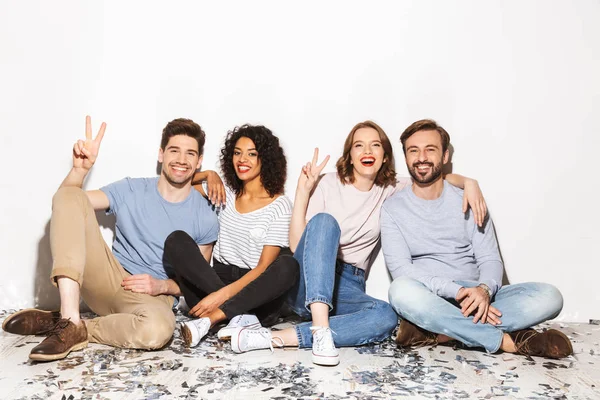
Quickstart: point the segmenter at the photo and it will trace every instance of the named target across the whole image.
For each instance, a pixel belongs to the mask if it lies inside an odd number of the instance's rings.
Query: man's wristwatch
[[[492,291],[486,284],[482,283],[477,286],[480,287],[485,290],[488,295],[488,296],[491,300],[492,296]]]

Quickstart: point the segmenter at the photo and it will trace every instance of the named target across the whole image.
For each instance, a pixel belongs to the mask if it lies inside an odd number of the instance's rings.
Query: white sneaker
[[[200,341],[208,332],[210,328],[211,324],[210,319],[206,317],[197,319],[181,323],[180,327],[181,335],[184,341],[185,347],[193,347],[197,346]]]
[[[238,315],[231,319],[227,326],[219,330],[217,334],[218,339],[222,340],[226,340],[230,339],[233,332],[236,328],[242,327],[246,327],[252,329],[256,329],[262,327],[258,319],[255,315],[247,314],[242,314]]]
[[[333,331],[328,327],[313,327],[309,328],[313,333],[312,360],[313,364],[328,366],[334,366],[339,364],[339,352],[334,343],[332,336]]]
[[[231,334],[231,344],[232,350],[236,353],[241,353],[253,350],[264,349],[270,349],[273,353],[273,342],[276,342],[276,346],[283,347],[284,345],[283,340],[277,337],[273,339],[271,332],[268,328],[263,328],[253,329],[246,327],[237,327]]]

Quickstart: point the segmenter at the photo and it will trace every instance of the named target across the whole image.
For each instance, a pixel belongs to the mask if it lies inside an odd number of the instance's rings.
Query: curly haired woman
[[[288,235],[293,203],[283,195],[287,165],[285,155],[277,137],[268,129],[263,126],[244,125],[228,132],[220,159],[222,173],[225,181],[227,203],[219,214],[220,229],[213,256],[213,267],[209,266],[210,254],[202,254],[192,238],[183,231],[173,232],[167,239],[165,245],[165,261],[174,268],[177,282],[190,308],[190,315],[198,318],[182,324],[181,331],[185,344],[191,347],[196,346],[212,326],[224,320],[230,320],[229,325],[218,332],[219,338],[228,338],[237,327],[260,328],[261,324],[268,325],[276,322],[287,291],[293,286],[298,277],[298,264],[290,252]]]

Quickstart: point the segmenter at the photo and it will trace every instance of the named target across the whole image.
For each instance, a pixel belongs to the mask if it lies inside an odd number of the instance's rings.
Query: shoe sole
[[[39,312],[43,314],[51,314],[56,311],[46,311],[33,308],[28,308],[30,309],[25,309],[12,314],[9,316],[3,321],[2,328],[4,331],[13,334],[21,334],[19,333],[12,332],[6,329],[7,326],[10,321],[16,317],[24,313],[34,311]],[[41,332],[39,333],[32,333],[22,334],[25,335],[35,335],[44,333],[45,332]]]
[[[554,329],[550,329],[546,332],[549,336],[549,357],[558,359],[566,357],[573,354],[573,350],[571,342],[566,335],[562,332],[558,330]],[[566,344],[568,350],[567,353],[562,352],[561,348]]]
[[[66,358],[69,353],[73,351],[77,351],[82,350],[88,346],[88,340],[78,343],[74,345],[66,351],[62,353],[56,354],[29,354],[29,359],[36,361],[53,361],[62,359]]]
[[[192,334],[188,326],[184,324],[181,324],[180,330],[181,336],[183,339],[185,347],[190,348],[192,343]]]
[[[236,327],[238,328],[233,329],[230,338],[231,339],[235,336],[237,337],[237,340],[231,340],[231,344],[231,348],[234,353],[242,353],[244,352],[240,350],[239,341],[240,333],[246,328],[240,327]]]
[[[238,328],[244,328],[253,329],[262,327],[263,326],[259,323],[249,325],[245,326],[240,326],[232,328],[229,328],[225,327],[218,331],[217,335],[218,339],[224,341],[231,340],[232,333]]]
[[[315,355],[313,352],[312,357],[312,362],[315,364],[323,366],[335,366],[339,364],[339,355],[337,356],[321,356]]]

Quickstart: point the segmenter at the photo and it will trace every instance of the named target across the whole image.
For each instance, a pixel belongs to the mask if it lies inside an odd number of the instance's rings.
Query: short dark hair
[[[388,137],[382,128],[373,121],[368,120],[359,123],[354,126],[348,135],[345,141],[342,155],[336,163],[336,166],[339,178],[343,184],[354,183],[354,177],[353,166],[351,160],[351,151],[353,142],[353,138],[356,131],[362,128],[371,128],[378,132],[379,136],[384,152],[384,160],[386,161],[381,167],[377,174],[374,184],[385,187],[389,185],[395,185],[396,181],[396,177],[395,164],[392,146]]]
[[[236,143],[242,137],[247,137],[254,143],[261,165],[260,179],[263,186],[267,192],[271,197],[283,193],[287,174],[287,163],[284,151],[280,145],[279,140],[269,129],[261,125],[252,125],[246,124],[235,128],[227,133],[224,145],[221,150],[220,164],[222,173],[226,183],[237,195],[241,194],[243,187],[243,182],[237,177],[233,163],[233,156]]]
[[[400,136],[400,140],[402,144],[404,154],[406,154],[406,149],[405,144],[406,140],[414,134],[419,131],[434,130],[440,134],[442,146],[442,153],[445,153],[449,146],[450,141],[450,137],[448,133],[444,128],[437,124],[437,122],[431,119],[423,119],[413,123],[408,127],[404,131]]]
[[[194,138],[198,144],[198,152],[200,156],[204,153],[203,152],[205,141],[205,133],[197,123],[190,119],[183,118],[179,118],[173,120],[166,125],[162,132],[161,145],[161,149],[164,151],[171,137],[179,135],[185,135]]]

